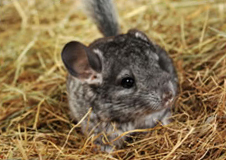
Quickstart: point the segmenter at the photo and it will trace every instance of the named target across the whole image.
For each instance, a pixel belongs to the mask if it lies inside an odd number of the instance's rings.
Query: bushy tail
[[[90,17],[91,17],[105,37],[118,35],[120,31],[118,22],[117,15],[113,2],[113,0],[83,0],[85,8]]]

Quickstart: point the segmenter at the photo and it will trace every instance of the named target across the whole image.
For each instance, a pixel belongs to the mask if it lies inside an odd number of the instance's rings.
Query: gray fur
[[[118,34],[119,34],[119,27],[117,17],[117,13],[115,12],[115,8],[113,2],[113,0],[83,0],[85,8],[90,17],[92,17],[92,19],[96,24],[101,32],[107,37],[108,36],[114,36]]]
[[[83,133],[88,135],[92,134],[97,135],[101,133],[106,133],[109,143],[105,144],[103,140],[104,135],[100,135],[95,142],[100,145],[102,150],[109,151],[112,149],[112,145],[121,148],[126,137],[124,136],[115,141],[112,141],[124,132],[136,129],[151,128],[155,126],[158,121],[165,125],[169,123],[169,119],[174,100],[177,93],[177,75],[171,59],[163,49],[149,40],[145,34],[137,30],[130,30],[129,33],[117,35],[113,37],[102,38],[95,41],[86,48],[83,46],[84,50],[82,55],[84,63],[89,63],[89,58],[84,59],[84,52],[90,52],[86,55],[94,54],[96,56],[89,56],[99,59],[94,63],[102,63],[93,65],[102,67],[97,71],[88,64],[86,70],[89,74],[89,78],[78,75],[71,75],[71,69],[76,73],[81,73],[77,71],[80,67],[74,67],[73,62],[70,58],[76,57],[74,62],[77,63],[81,54],[76,51],[71,51],[77,56],[72,56],[69,51],[73,49],[73,42],[63,48],[62,56],[67,58],[64,63],[69,72],[67,82],[67,86],[69,106],[72,113],[72,117],[77,121],[81,120],[91,107],[92,109],[91,113],[81,124]],[[133,77],[135,81],[135,85],[130,88],[124,88],[121,84],[121,80],[127,76]],[[78,42],[74,42],[76,45],[81,51],[81,46]],[[112,1],[103,1],[110,3]],[[103,28],[105,29],[107,33],[107,28]]]

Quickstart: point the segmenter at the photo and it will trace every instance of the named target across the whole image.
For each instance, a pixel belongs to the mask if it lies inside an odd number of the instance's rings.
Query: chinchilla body
[[[67,80],[68,99],[72,117],[77,121],[83,120],[81,124],[83,132],[88,135],[92,134],[97,135],[104,132],[107,136],[101,135],[94,141],[101,146],[102,150],[111,151],[111,145],[121,148],[126,137],[124,136],[114,140],[123,133],[129,131],[137,129],[150,128],[154,127],[158,121],[164,125],[169,123],[168,119],[171,114],[171,110],[177,91],[177,85],[178,81],[176,72],[174,67],[172,61],[167,54],[162,48],[151,41],[143,32],[136,30],[130,30],[125,34],[120,34],[117,18],[112,0],[86,0],[85,4],[93,18],[99,29],[106,36],[96,40],[87,47],[78,41],[73,41],[66,44],[62,52],[62,59],[69,74]],[[84,117],[91,107],[91,111],[85,119]],[[107,138],[107,143],[103,143],[103,137]]]

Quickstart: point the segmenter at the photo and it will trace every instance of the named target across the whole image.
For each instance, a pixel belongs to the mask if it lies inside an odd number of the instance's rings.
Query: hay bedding
[[[145,32],[150,37],[166,49],[174,60],[180,79],[180,92],[173,114],[174,122],[166,126],[158,125],[147,133],[132,137],[137,140],[128,143],[126,148],[116,151],[111,155],[95,150],[96,146],[92,142],[92,137],[86,138],[80,132],[79,126],[72,122],[69,116],[67,104],[65,81],[66,73],[60,58],[60,53],[64,44],[72,40],[77,40],[87,44],[91,43],[96,38],[101,37],[95,26],[82,12],[79,2],[70,0],[52,0],[48,1],[40,0],[11,0],[0,0],[0,7],[0,159],[163,159],[167,160],[176,159],[180,160],[201,159],[221,160],[226,159],[226,112],[225,108],[226,96],[226,2],[222,0],[196,0],[192,1],[168,0],[117,1],[121,25],[124,33],[131,28],[137,28]]]

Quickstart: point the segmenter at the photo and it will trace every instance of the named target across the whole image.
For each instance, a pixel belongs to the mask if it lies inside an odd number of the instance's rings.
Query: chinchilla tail
[[[82,0],[87,13],[92,19],[96,24],[98,28],[102,33],[105,37],[118,35],[120,31],[118,22],[117,13],[114,6],[113,1],[114,0]]]

